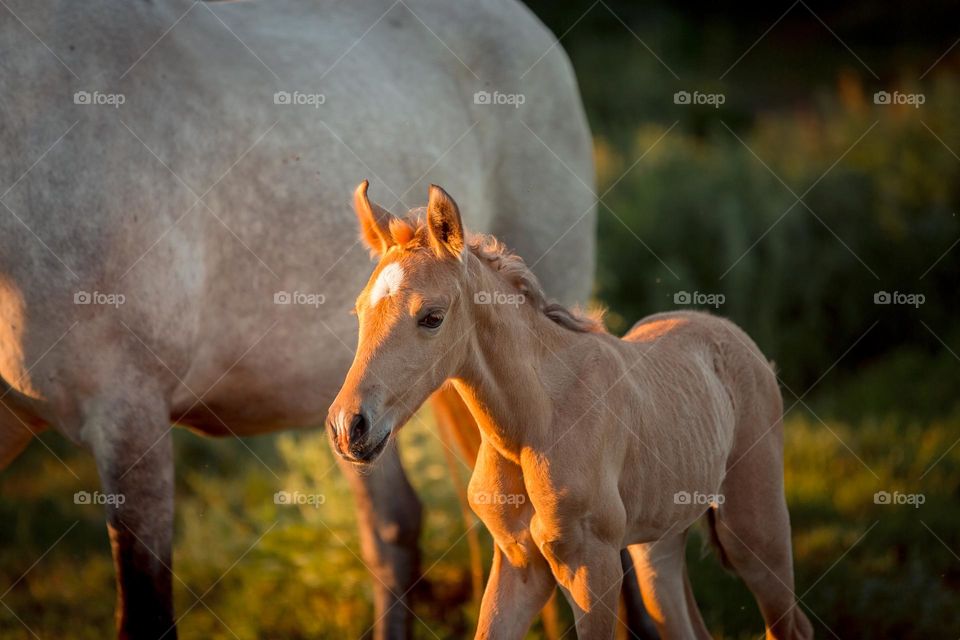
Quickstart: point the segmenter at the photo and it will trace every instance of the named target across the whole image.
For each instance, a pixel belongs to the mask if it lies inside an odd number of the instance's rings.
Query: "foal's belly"
[[[733,417],[711,425],[679,426],[672,432],[689,436],[675,439],[667,446],[660,446],[656,452],[639,447],[644,451],[641,461],[628,466],[621,481],[621,494],[627,514],[627,527],[625,545],[656,540],[666,535],[685,531],[711,507],[723,501],[721,489],[729,456],[733,430]]]
[[[651,483],[649,489],[644,491],[639,504],[634,504],[632,509],[628,506],[628,525],[623,546],[632,544],[655,541],[674,533],[682,533],[699,519],[711,506],[715,506],[723,500],[720,488],[723,476],[721,471],[698,477],[685,477],[681,480]]]

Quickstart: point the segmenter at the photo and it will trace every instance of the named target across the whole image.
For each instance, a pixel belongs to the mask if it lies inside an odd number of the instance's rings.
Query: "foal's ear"
[[[379,205],[370,202],[367,196],[368,181],[364,180],[356,189],[354,195],[354,208],[359,221],[362,237],[371,252],[371,256],[380,257],[394,244],[389,228],[390,222],[394,217],[391,213]]]
[[[464,233],[460,213],[456,203],[441,187],[431,184],[429,190],[429,198],[427,210],[427,218],[430,244],[435,253],[440,257],[451,256],[461,260],[464,247]]]

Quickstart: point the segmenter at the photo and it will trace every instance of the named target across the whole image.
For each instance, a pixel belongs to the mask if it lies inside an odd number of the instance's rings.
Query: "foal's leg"
[[[537,551],[527,554],[526,565],[521,565],[519,561],[515,564],[502,552],[499,546],[494,544],[494,558],[489,579],[483,596],[476,638],[496,640],[522,640],[537,612],[542,609],[553,592],[556,584],[547,563]]]
[[[617,625],[617,613],[623,576],[623,571],[618,548],[597,539],[582,530],[573,536],[579,540],[557,540],[541,543],[541,548],[550,565],[554,576],[563,589],[575,615],[577,637],[581,640],[609,640],[613,638]],[[532,531],[537,528],[535,517]]]
[[[529,531],[573,609],[578,637],[582,640],[609,640],[617,629],[619,599],[623,581],[623,570],[620,553],[624,533],[626,516],[613,475],[608,475],[589,490],[583,490],[583,479],[569,475],[570,469],[558,464],[545,465],[535,453],[522,460],[524,482],[535,512],[530,520]]]
[[[794,592],[794,579],[789,516],[784,495],[782,459],[782,443],[772,434],[746,453],[729,471],[721,488],[726,501],[718,507],[715,529],[718,540],[729,561],[754,595],[765,621],[767,640],[805,640],[814,636],[811,624],[797,604]]]
[[[662,640],[696,638],[702,640],[710,640],[710,636],[692,598],[692,593],[688,594],[685,561],[686,533],[681,533],[650,543],[631,545],[628,549],[633,558],[645,605],[655,624]]]
[[[435,392],[431,399],[438,430],[445,447],[449,447],[449,440],[455,440],[464,460],[471,468],[475,467],[479,453],[481,438],[478,425],[460,395],[452,385],[448,385]],[[474,526],[473,516],[466,495],[466,491],[457,486],[463,512],[471,561],[471,569],[475,598],[480,598],[484,592],[483,581],[483,569],[478,531]],[[559,615],[556,598],[551,596],[541,612],[546,638],[553,640],[559,637]],[[451,475],[456,475],[456,464],[450,451],[445,451],[448,461],[451,465]]]
[[[116,504],[106,504],[107,523],[116,573],[117,593],[116,623],[119,638],[137,640],[175,639],[171,579],[174,488],[171,428],[168,411],[162,402],[124,398],[95,403],[94,409],[84,421],[82,436],[95,457],[104,493],[115,497]]]
[[[628,549],[621,549],[621,562],[624,572],[624,577],[621,594],[623,600],[624,620],[626,631],[626,637],[630,640],[658,640],[659,636],[652,619],[645,608],[635,563]]]
[[[418,543],[421,527],[422,507],[402,468],[397,447],[389,445],[373,468],[359,473],[356,467],[338,457],[341,468],[348,479],[357,504],[363,558],[375,578],[374,591],[376,620],[374,638],[380,640],[410,637],[412,620],[411,590],[419,578],[420,556]]]

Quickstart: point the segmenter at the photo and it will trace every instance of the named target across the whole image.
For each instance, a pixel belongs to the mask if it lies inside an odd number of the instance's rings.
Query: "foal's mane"
[[[531,304],[553,322],[569,330],[582,333],[605,333],[601,310],[587,314],[575,309],[569,309],[557,302],[548,299],[539,281],[520,256],[510,251],[505,245],[492,235],[468,233],[466,245],[469,251],[483,263],[502,276],[524,296],[525,303]],[[405,249],[412,249],[429,246],[425,221],[425,207],[410,210],[406,219],[393,218],[390,223],[390,233],[395,243]]]

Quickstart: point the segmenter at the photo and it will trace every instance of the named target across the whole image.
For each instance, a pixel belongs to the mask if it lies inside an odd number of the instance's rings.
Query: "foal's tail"
[[[706,540],[704,544],[704,552],[708,543],[714,550],[718,559],[723,567],[730,573],[737,574],[721,542],[717,533],[716,510],[714,507],[710,507],[707,511],[705,520],[707,533]]]

